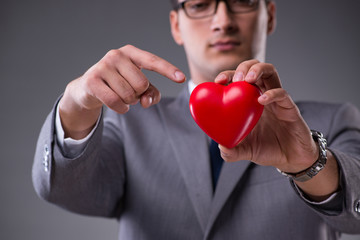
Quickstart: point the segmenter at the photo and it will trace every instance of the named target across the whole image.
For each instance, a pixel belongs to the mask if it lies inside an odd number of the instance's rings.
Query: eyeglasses
[[[255,10],[258,8],[260,0],[186,0],[180,3],[179,2],[177,9],[183,9],[186,15],[190,18],[195,19],[199,19],[209,17],[215,15],[220,1],[225,1],[226,5],[229,12],[237,14],[250,12]]]

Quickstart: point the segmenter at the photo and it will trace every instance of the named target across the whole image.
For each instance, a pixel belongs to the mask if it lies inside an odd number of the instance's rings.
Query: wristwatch
[[[310,167],[300,172],[296,173],[290,173],[284,172],[278,169],[277,170],[283,175],[289,178],[299,182],[303,182],[307,181],[311,179],[315,176],[325,167],[327,160],[327,156],[326,152],[327,142],[322,133],[314,130],[311,130],[311,134],[315,142],[317,142],[319,146],[319,157],[314,164]]]

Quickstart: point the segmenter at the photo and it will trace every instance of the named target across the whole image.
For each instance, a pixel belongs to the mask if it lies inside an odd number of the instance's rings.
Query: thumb
[[[241,160],[250,160],[250,155],[243,145],[240,144],[233,148],[228,148],[222,145],[219,145],[220,153],[222,158],[227,162],[233,162]]]

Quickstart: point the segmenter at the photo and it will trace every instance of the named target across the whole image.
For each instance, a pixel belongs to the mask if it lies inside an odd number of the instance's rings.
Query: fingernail
[[[233,80],[234,82],[241,81],[244,79],[244,75],[243,72],[237,72],[234,76]]]
[[[153,97],[149,96],[148,99],[149,107],[153,102]]]
[[[227,76],[225,74],[221,74],[219,75],[215,78],[215,82],[218,81],[227,80]]]
[[[256,76],[255,72],[252,71],[250,72],[246,75],[245,80],[249,81],[250,80],[254,80]]]
[[[222,147],[219,143],[218,147],[222,156],[226,157],[230,155],[229,154],[224,152],[223,153]]]
[[[268,96],[265,94],[264,94],[260,96],[259,99],[261,101],[267,101],[268,100]]]
[[[180,71],[176,71],[174,75],[175,75],[176,80],[180,81],[185,79],[185,75]]]

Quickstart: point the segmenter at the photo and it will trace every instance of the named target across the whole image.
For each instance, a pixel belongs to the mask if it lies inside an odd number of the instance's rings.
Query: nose
[[[234,16],[229,10],[225,1],[219,1],[216,12],[212,19],[211,29],[214,31],[222,31],[227,33],[230,32],[236,31],[237,27],[235,22],[234,20]]]

